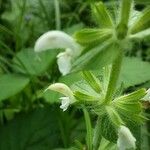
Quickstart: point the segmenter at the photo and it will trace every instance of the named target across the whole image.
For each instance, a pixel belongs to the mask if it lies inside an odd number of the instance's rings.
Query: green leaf
[[[29,82],[29,78],[27,78],[27,77],[15,74],[3,74],[5,75],[1,75],[0,78],[0,101],[8,98],[12,96],[13,96],[18,93],[26,87]]]
[[[102,89],[100,88],[102,88],[101,85],[100,81],[95,75],[88,71],[83,71],[82,75],[83,73],[83,77],[88,84],[98,93],[100,93]]]
[[[112,142],[116,143],[118,137],[117,134],[116,127],[115,129],[114,125],[109,118],[108,115],[103,115],[101,118],[101,122],[100,127],[101,133],[104,138]]]
[[[22,150],[26,149],[27,150],[49,150],[55,148],[58,144],[60,140],[60,133],[56,113],[55,109],[52,109],[49,107],[45,108],[40,108],[30,112],[31,113],[24,113],[17,115],[15,119],[9,122],[8,124],[0,126],[0,149],[3,150]]]
[[[70,35],[73,35],[75,32],[84,28],[84,24],[81,22],[82,23],[75,24],[64,29],[64,31]]]
[[[112,44],[109,40],[108,42],[101,44],[103,45],[97,46],[89,51],[82,55],[73,63],[72,68],[72,72],[75,71],[85,70],[94,69],[99,69],[111,63],[117,56],[120,51],[120,49],[119,49],[117,44]]]
[[[150,26],[150,7],[146,8],[141,14],[141,16],[139,16],[139,18],[133,25],[130,30],[131,30],[131,34],[135,34],[136,33],[144,30],[149,28]]]
[[[98,150],[116,150],[117,149],[117,145],[114,143],[109,141],[104,138],[103,137],[100,143],[100,148],[99,146]]]
[[[135,0],[136,3],[139,4],[149,5],[150,3],[150,1],[148,0]]]
[[[130,40],[135,39],[139,40],[139,39],[143,40],[143,38],[146,38],[150,36],[150,29],[146,29],[146,30],[139,32],[135,34],[132,34],[128,37],[132,39]]]
[[[75,38],[77,41],[79,43],[87,46],[87,45],[100,43],[103,42],[108,39],[112,37],[112,31],[111,29],[107,29],[103,28],[105,29],[83,29],[75,33]]]
[[[104,2],[100,2],[93,4],[92,7],[93,12],[97,20],[97,23],[101,26],[99,27],[106,28],[112,28],[113,27],[113,23],[111,17],[104,4],[102,3]]]
[[[95,97],[90,95],[85,94],[79,91],[75,91],[74,94],[75,98],[78,100],[83,102],[83,101],[87,102],[85,101],[90,102],[94,102],[94,101],[99,99]]]
[[[35,75],[40,75],[45,72],[48,68],[52,67],[53,64],[56,58],[56,56],[58,52],[58,50],[54,49],[53,49],[39,53],[36,53],[32,50],[34,49],[25,49],[23,50],[18,53],[17,54],[15,58],[14,59],[14,65],[15,65],[14,67],[16,70],[20,72],[28,75],[32,75],[37,76]]]
[[[131,57],[133,58],[125,57],[123,61],[123,65],[121,71],[120,83],[121,82],[125,83],[124,84],[125,89],[126,88],[132,86],[140,84],[150,80],[150,64],[149,62],[145,62],[139,59],[140,58]]]
[[[89,100],[95,98],[93,99],[98,100],[99,98],[99,101],[101,97],[100,94],[99,94],[92,89],[85,81],[80,79],[82,81],[75,82],[75,83],[71,85],[71,88],[74,92],[77,97],[79,96],[80,98],[78,99],[82,98],[81,99],[86,96],[89,97],[87,96],[91,96],[87,99]]]
[[[136,91],[128,94],[115,99],[114,101],[122,101],[126,103],[127,102],[136,102],[143,98],[146,94],[146,90],[144,89],[140,89]]]
[[[125,115],[131,119],[129,120],[134,120],[134,118],[130,117],[136,114],[139,114],[141,112],[142,108],[140,103],[138,102],[123,102],[125,103],[121,102],[117,102],[116,105],[115,105],[118,111],[119,112]]]
[[[112,123],[117,127],[118,127],[123,124],[124,124],[117,111],[113,108],[109,106],[108,107],[107,105],[106,110],[108,114],[108,116]]]

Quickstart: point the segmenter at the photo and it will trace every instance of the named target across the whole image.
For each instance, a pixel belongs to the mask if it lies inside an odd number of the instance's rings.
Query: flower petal
[[[70,104],[70,100],[69,97],[61,97],[60,100],[61,100],[61,104],[60,108],[64,110],[62,111],[66,111]]]
[[[65,48],[63,49],[69,48],[73,50],[75,50],[79,49],[79,45],[75,42],[73,38],[67,34],[61,31],[53,30],[54,31],[50,31],[45,33],[39,37],[35,44],[34,50],[37,52],[39,52],[50,49]]]
[[[72,65],[71,62],[73,58],[71,54],[67,49],[65,52],[62,52],[57,55],[57,59],[58,57],[57,61],[58,67],[60,71],[62,74],[63,75],[65,75],[69,73],[71,69]]]
[[[66,96],[67,97],[69,97],[72,101],[73,97],[73,93],[70,88],[66,85],[62,83],[54,83],[56,84],[52,84],[45,90],[49,90],[47,89],[58,92]]]
[[[133,136],[131,132],[128,128],[124,126],[120,126],[118,133],[118,136],[117,145],[119,149],[120,150],[124,150],[132,148],[135,149],[136,147],[136,143],[135,145],[136,140],[134,136]]]
[[[144,101],[149,101],[150,103],[150,88],[146,91],[146,95],[141,99]]]

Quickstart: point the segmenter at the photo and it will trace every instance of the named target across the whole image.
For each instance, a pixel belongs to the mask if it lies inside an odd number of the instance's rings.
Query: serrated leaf
[[[113,23],[111,17],[104,4],[102,3],[104,2],[99,2],[94,4],[93,3],[92,8],[93,12],[97,20],[97,23],[101,26],[99,27],[106,28],[109,27],[107,28],[112,28],[113,27]]]
[[[133,25],[130,30],[131,30],[131,34],[135,34],[136,33],[144,30],[150,27],[150,7],[146,8],[141,14],[141,16],[139,16],[139,18]]]
[[[83,77],[88,84],[98,93],[100,93],[102,89],[100,88],[102,88],[101,85],[100,80],[98,78],[97,79],[95,75],[88,71],[84,71],[82,72],[83,76]]]
[[[3,100],[4,100],[12,96],[13,96],[21,91],[26,87],[29,82],[29,78],[28,77],[16,74],[3,74],[5,75],[1,75],[0,78],[0,101]]]
[[[75,33],[75,38],[77,41],[79,43],[87,46],[87,45],[99,43],[103,42],[108,39],[112,37],[112,31],[111,29],[107,29],[103,28],[105,29],[83,29]]]

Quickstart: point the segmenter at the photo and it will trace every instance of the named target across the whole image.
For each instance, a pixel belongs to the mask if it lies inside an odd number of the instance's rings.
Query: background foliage
[[[40,35],[49,30],[56,30],[55,9],[55,5],[54,0],[0,0],[0,125],[0,150],[25,150],[23,149],[32,150],[45,150],[58,148],[81,147],[80,142],[85,144],[85,125],[83,117],[83,114],[80,109],[70,108],[68,112],[63,113],[59,108],[58,99],[58,95],[51,92],[47,93],[43,93],[44,89],[51,83],[59,81],[72,85],[76,81],[82,80],[80,72],[76,72],[63,77],[61,75],[58,70],[56,62],[56,56],[59,51],[57,50],[43,52],[39,54],[34,53],[33,49],[35,41]],[[123,82],[126,91],[131,91],[139,87],[150,87],[150,37],[149,37],[140,41],[136,41],[132,49],[126,51],[126,56],[124,59],[121,73],[120,82]],[[76,31],[84,27],[92,27],[96,26],[94,19],[93,19],[88,0],[63,0],[60,1],[61,21],[61,29],[71,35]],[[139,149],[143,149],[148,150],[150,143],[150,133],[149,120],[141,128],[141,144]],[[111,55],[115,55],[113,52],[106,55],[100,53],[90,67],[96,69],[94,72],[96,75],[100,75],[102,66]],[[150,4],[149,0],[136,0],[136,9],[142,11],[144,7]],[[113,0],[104,1],[111,12]],[[144,111],[149,118],[149,108]],[[95,125],[95,119],[92,115],[93,123]],[[79,63],[83,60],[79,58]]]

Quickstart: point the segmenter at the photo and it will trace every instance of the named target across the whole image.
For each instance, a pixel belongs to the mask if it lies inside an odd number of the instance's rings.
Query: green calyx
[[[82,29],[82,30],[75,33],[75,39],[81,44],[85,46],[94,45],[96,46],[99,43],[101,43],[109,40],[110,39],[115,42],[118,41],[119,44],[121,40],[125,42],[124,39],[128,39],[130,40],[134,38],[138,38],[140,32],[144,32],[142,35],[143,38],[149,35],[149,31],[146,35],[145,32],[148,28],[149,30],[150,24],[150,11],[149,7],[144,9],[143,12],[139,12],[138,17],[137,16],[134,9],[134,1],[132,0],[121,0],[118,12],[114,12],[118,15],[114,17],[111,16],[113,16],[110,12],[105,6],[103,2],[99,2],[91,5],[93,15],[96,19],[96,21],[99,26],[98,28],[89,29]]]
[[[131,93],[120,96],[116,95],[115,97],[111,95],[114,95],[118,91],[114,90],[114,84],[116,84],[116,83],[115,79],[113,84],[113,82],[108,82],[107,78],[111,77],[110,75],[112,68],[112,67],[107,70],[107,66],[104,70],[105,72],[104,71],[105,79],[103,76],[100,81],[92,72],[85,71],[83,72],[84,84],[82,83],[81,82],[82,88],[77,88],[74,92],[74,96],[77,100],[77,102],[88,105],[91,111],[95,113],[99,116],[107,115],[110,120],[114,125],[116,127],[117,127],[123,124],[126,124],[126,120],[124,120],[124,118],[128,118],[127,120],[136,122],[140,122],[139,123],[143,121],[142,114],[141,116],[142,109],[140,101],[146,94],[146,90],[145,89],[141,89]],[[107,97],[107,93],[113,93]],[[108,103],[108,98],[110,98],[109,102]],[[110,92],[109,90],[110,86],[111,88]],[[105,90],[106,88],[107,86],[107,90]],[[112,84],[112,86],[109,85]],[[108,77],[105,76],[107,75]]]

